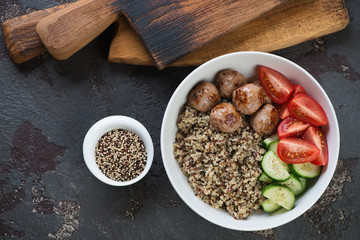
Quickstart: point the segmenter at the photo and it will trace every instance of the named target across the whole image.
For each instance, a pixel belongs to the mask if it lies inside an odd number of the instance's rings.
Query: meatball
[[[220,131],[225,132],[233,132],[235,131],[242,126],[243,126],[243,120],[241,115],[236,109],[234,105],[230,103],[220,103],[212,109],[210,116],[210,123],[213,128]]]
[[[209,111],[221,101],[221,98],[219,93],[216,87],[213,83],[207,82],[203,82],[197,85],[196,85],[194,89],[190,92],[189,100],[190,106],[197,110],[201,112],[207,112]]]
[[[272,102],[271,98],[269,96],[265,91],[261,85],[259,80],[257,80],[253,82],[255,84],[261,87],[262,91],[263,91],[264,99],[264,104],[268,104],[267,103],[271,104]]]
[[[271,99],[267,94],[263,88],[264,102],[264,104],[272,104],[272,100]]]
[[[247,79],[239,72],[234,70],[228,69],[219,72],[216,77],[215,81],[215,85],[216,85],[219,91],[221,97],[228,99],[231,99],[233,91],[239,87],[247,83]]]
[[[233,92],[232,99],[233,103],[237,109],[237,110],[246,115],[251,115],[257,111],[263,104],[264,102],[264,98],[263,89],[259,86],[255,84],[251,83],[250,83],[240,87]]]
[[[266,136],[271,135],[276,129],[279,122],[279,114],[275,107],[270,104],[266,104],[260,108],[255,114],[250,117],[249,122],[254,131],[255,131],[260,134]]]

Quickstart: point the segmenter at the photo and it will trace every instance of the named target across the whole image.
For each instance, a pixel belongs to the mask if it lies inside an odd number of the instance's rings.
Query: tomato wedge
[[[311,125],[303,122],[290,116],[290,117],[285,118],[279,125],[277,131],[279,138],[288,137],[301,137],[304,130],[308,128]]]
[[[325,112],[319,103],[315,100],[309,96],[305,94],[297,94],[290,102],[288,106],[288,109],[291,115],[292,116],[297,119],[310,124],[314,126],[321,126],[326,125],[327,121],[327,117]]]
[[[293,96],[294,94],[294,96],[301,93],[306,94],[306,92],[304,88],[300,85],[296,84],[292,85],[294,86]]]
[[[284,103],[290,96],[294,89],[294,88],[290,81],[283,75],[275,70],[268,67],[262,66],[260,66],[259,71],[259,76],[260,82],[265,91],[274,102],[279,103]]]
[[[290,102],[293,98],[291,95],[287,101],[282,104],[281,103],[281,107],[279,111],[279,117],[282,119],[284,119],[290,116],[290,112],[288,110],[288,106]],[[306,94],[306,92],[304,88],[300,85],[296,84],[292,85],[294,86],[293,96],[297,95],[298,94],[302,93]]]
[[[279,114],[280,119],[284,119],[290,116],[290,112],[288,110],[288,106],[290,102],[292,99],[293,98],[289,98],[286,102],[282,104],[280,109]]]
[[[326,136],[320,128],[314,127],[309,127],[304,133],[303,135],[303,139],[315,145],[319,148],[320,152],[318,158],[311,162],[312,164],[319,165],[326,165],[328,162],[328,149]]]
[[[285,162],[289,164],[295,164],[302,163],[311,162],[318,158],[320,151],[315,145],[310,143],[307,141],[301,139],[295,138],[281,138],[277,148],[277,153],[280,159]]]

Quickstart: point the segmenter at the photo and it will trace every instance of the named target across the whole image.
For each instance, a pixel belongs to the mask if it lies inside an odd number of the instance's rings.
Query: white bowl
[[[213,223],[226,228],[245,231],[253,231],[269,229],[280,226],[297,218],[310,208],[320,197],[327,187],[334,173],[337,164],[340,144],[340,137],[338,123],[334,109],[328,97],[325,92],[315,79],[307,72],[296,64],[284,58],[272,54],[257,52],[237,52],[218,57],[205,63],[197,68],[185,78],[172,95],[165,112],[161,130],[161,150],[163,162],[170,181],[176,191],[183,200],[191,209],[204,218]],[[305,193],[297,198],[294,208],[290,211],[274,214],[257,213],[244,220],[236,220],[229,214],[223,210],[213,208],[195,196],[193,189],[189,186],[187,179],[182,172],[173,154],[173,146],[177,129],[176,124],[180,110],[187,100],[187,96],[192,87],[198,82],[202,80],[213,81],[215,74],[220,70],[228,68],[234,69],[240,72],[247,78],[257,77],[258,65],[263,65],[275,69],[290,79],[293,84],[300,84],[305,88],[306,92],[321,104],[327,115],[328,119],[328,123],[323,129],[327,137],[329,152],[329,162],[327,166],[323,168],[322,174],[314,185],[307,189]]]
[[[84,139],[83,146],[83,154],[85,162],[87,166],[93,175],[101,181],[107,184],[115,186],[126,186],[135,183],[141,179],[146,175],[149,170],[151,166],[153,161],[154,151],[153,143],[150,135],[146,129],[141,123],[136,120],[129,117],[123,116],[110,116],[105,118],[104,118],[94,124],[89,130],[86,135]],[[147,162],[145,168],[141,174],[135,178],[129,181],[122,182],[113,180],[109,178],[104,174],[101,171],[96,163],[95,154],[95,148],[98,141],[106,132],[113,130],[114,129],[125,129],[133,132],[139,136],[142,140],[146,148],[147,154]]]

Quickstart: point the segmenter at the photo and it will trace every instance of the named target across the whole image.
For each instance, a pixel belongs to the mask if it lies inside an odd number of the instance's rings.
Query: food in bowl
[[[257,179],[262,172],[260,162],[265,151],[262,147],[262,137],[256,133],[247,125],[231,133],[215,130],[210,124],[210,112],[202,113],[187,105],[180,115],[178,125],[179,129],[176,135],[176,140],[174,144],[174,156],[178,161],[183,172],[188,178],[188,182],[193,189],[196,195],[205,202],[216,208],[220,208],[224,209],[237,219],[244,219],[251,215],[252,211],[259,209],[262,198],[261,193],[263,184]]]
[[[200,84],[196,85],[192,91],[190,93],[189,100],[189,104],[194,108],[201,112],[208,112],[220,102],[220,95],[216,87],[213,83],[207,82],[201,82]]]
[[[231,99],[234,91],[235,90],[239,87],[246,84],[247,83],[247,79],[239,72],[235,70],[230,69],[226,69],[224,70],[219,72],[216,77],[215,82],[216,86],[218,89],[221,96],[222,97],[226,99]]]
[[[96,145],[95,152],[96,164],[104,175],[113,180],[122,182],[129,181],[139,176],[144,171],[147,160],[147,155],[146,148],[142,140],[138,135],[131,131],[126,129],[114,129],[105,133],[98,141]]]
[[[170,98],[164,114],[161,130],[161,153],[164,166],[170,182],[174,189],[187,206],[204,219],[216,225],[233,230],[244,231],[256,231],[274,228],[289,223],[303,214],[315,204],[324,192],[329,184],[334,174],[338,160],[340,143],[340,138],[339,127],[335,111],[329,98],[324,90],[316,80],[305,70],[298,65],[282,57],[273,54],[258,52],[237,52],[218,57],[200,66],[190,73],[178,86]],[[253,214],[245,220],[235,219],[224,210],[214,208],[194,195],[194,191],[188,183],[188,179],[180,169],[178,161],[175,159],[173,146],[178,128],[176,124],[180,113],[192,88],[198,83],[205,80],[211,81],[220,70],[230,68],[241,72],[245,78],[251,80],[254,76],[258,76],[259,65],[270,67],[281,73],[291,80],[292,85],[299,84],[306,89],[307,94],[315,99],[322,107],[325,111],[329,122],[321,129],[327,138],[329,159],[328,164],[323,167],[320,175],[316,180],[316,184],[307,184],[306,191],[302,194],[296,197],[295,207],[290,211],[281,210],[271,214],[267,214],[262,211]]]
[[[83,154],[86,165],[92,174],[99,180],[106,184],[113,186],[129,186],[139,181],[144,177],[145,177],[151,167],[153,160],[154,152],[153,143],[150,135],[145,127],[141,123],[134,119],[126,116],[115,115],[106,117],[98,121],[89,129],[84,138],[83,145]],[[144,144],[146,151],[146,162],[145,167],[138,176],[128,181],[116,181],[110,178],[103,173],[97,163],[96,154],[96,146],[103,135],[116,129],[121,130],[128,130],[133,133],[140,137],[143,144]]]
[[[233,132],[237,130],[239,128],[244,125],[242,116],[236,109],[234,105],[230,103],[225,102],[220,104],[219,104],[212,109],[210,115],[210,124],[213,128],[222,132]]]
[[[261,206],[267,212],[274,212],[282,207],[288,210],[293,209],[295,202],[295,197],[304,191],[306,186],[306,178],[313,178],[319,176],[321,171],[321,165],[326,165],[326,161],[319,160],[327,153],[326,139],[319,128],[313,129],[312,133],[307,133],[310,125],[321,126],[327,123],[326,114],[315,100],[308,96],[300,85],[294,86],[285,76],[271,68],[260,66],[259,71],[260,84],[248,82],[241,73],[228,69],[220,71],[215,80],[216,86],[209,82],[202,82],[194,87],[190,93],[188,102],[179,116],[176,140],[173,146],[175,159],[179,162],[182,172],[188,177],[188,181],[196,196],[213,207],[224,209],[236,219],[245,219]],[[278,130],[280,141],[273,137],[265,138]],[[227,84],[226,94],[222,93],[223,89],[215,89]],[[226,76],[226,82],[219,82],[219,76]],[[286,117],[281,123],[278,128],[280,117]],[[274,106],[268,98],[280,105]],[[262,143],[266,143],[266,149],[262,148]],[[243,83],[238,83],[240,77]],[[232,102],[228,101],[230,94]],[[243,121],[241,115],[247,120]],[[219,100],[219,95],[224,98]],[[228,77],[230,71],[232,77]],[[265,187],[266,183],[271,183]]]

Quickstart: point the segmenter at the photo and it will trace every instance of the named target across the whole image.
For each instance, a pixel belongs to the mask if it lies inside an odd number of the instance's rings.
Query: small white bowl
[[[161,150],[164,166],[170,181],[176,191],[183,200],[191,209],[204,218],[213,223],[226,228],[245,231],[253,231],[269,229],[280,226],[297,218],[306,211],[318,200],[325,190],[330,182],[335,170],[338,159],[340,143],[340,136],[338,123],[334,109],[328,97],[325,92],[319,84],[311,75],[298,65],[284,58],[272,54],[257,52],[239,52],[221,56],[209,61],[197,68],[187,76],[174,92],[169,102],[164,115],[161,131]],[[260,65],[267,66],[276,70],[288,77],[293,84],[299,84],[303,86],[308,94],[320,103],[327,115],[328,119],[328,124],[323,129],[327,137],[329,152],[329,162],[327,166],[323,168],[322,174],[314,185],[309,187],[304,194],[297,198],[294,208],[290,211],[275,214],[257,213],[251,216],[246,220],[236,220],[229,214],[223,210],[213,208],[195,196],[194,192],[180,168],[178,163],[173,154],[173,145],[178,127],[176,124],[180,110],[187,100],[187,96],[189,92],[196,83],[204,80],[209,81],[213,81],[216,73],[221,69],[231,68],[240,72],[247,78],[252,78],[257,77],[258,67]]]
[[[86,165],[93,175],[101,181],[107,184],[115,186],[127,186],[137,182],[145,176],[149,170],[151,166],[153,161],[154,151],[153,143],[150,135],[145,127],[141,123],[134,119],[129,117],[123,116],[110,116],[100,120],[93,125],[89,130],[86,135],[84,139],[83,146],[83,154]],[[96,145],[98,141],[105,133],[115,129],[125,129],[133,132],[139,136],[142,140],[146,148],[147,154],[147,160],[145,168],[141,174],[132,180],[123,182],[112,180],[102,173],[100,169],[96,163],[95,155],[95,151]]]

